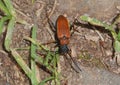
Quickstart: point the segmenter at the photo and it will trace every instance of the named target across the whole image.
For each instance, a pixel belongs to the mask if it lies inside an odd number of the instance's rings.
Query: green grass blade
[[[23,38],[31,42],[37,46],[41,48],[46,51],[49,51],[49,49],[40,43],[39,43],[35,40],[29,37],[25,37]]]
[[[51,80],[55,78],[53,77],[49,77],[45,79],[38,84],[39,85],[45,85],[46,82]]]
[[[37,62],[41,64],[42,62],[43,64],[43,59],[37,55],[36,56],[36,52],[35,55],[33,52],[31,57]],[[33,45],[38,46],[35,40],[29,37],[25,37],[23,38],[31,42]]]
[[[7,8],[12,16],[16,16],[16,13],[11,1],[12,0],[4,0],[4,2]]]
[[[38,82],[36,76],[36,72],[37,68],[36,70],[36,64],[34,60],[33,59],[33,58],[37,57],[33,55],[37,55],[36,52],[37,47],[32,43],[31,44],[31,66],[32,74],[31,79],[32,85],[38,85]],[[36,37],[37,29],[34,25],[32,29],[32,39],[36,40]]]
[[[94,18],[91,18],[87,16],[80,16],[80,19],[84,21],[88,22],[93,25],[100,26],[104,26],[103,23],[98,20]]]
[[[32,57],[34,60],[40,64],[44,63],[43,62],[43,59],[41,57],[34,54],[34,57]]]
[[[94,18],[91,18],[87,16],[81,16],[80,19],[84,21],[88,22],[93,25],[98,26],[104,27],[108,30],[110,31],[114,31],[115,30],[111,28],[110,25],[109,25],[98,20]]]
[[[32,85],[38,85],[37,77],[35,76],[37,75],[36,72],[37,74],[36,69],[37,71],[36,67],[36,63],[32,58],[31,60],[31,72],[32,70],[31,81]]]
[[[3,31],[3,28],[5,21],[9,19],[9,17],[2,17],[0,20],[0,36]]]
[[[10,51],[10,45],[12,41],[12,35],[15,23],[15,18],[13,16],[12,19],[9,21],[7,29],[7,33],[5,39],[4,46],[6,50],[6,51]]]
[[[115,52],[120,52],[120,42],[117,40],[115,40],[113,44],[114,46]]]
[[[116,30],[114,30],[112,25],[108,25],[107,23],[104,23],[94,18],[91,18],[87,16],[81,16],[80,19],[86,22],[88,22],[93,25],[98,26],[104,27],[105,29],[110,31],[114,39],[116,39],[117,35],[115,31]]]
[[[119,30],[117,37],[117,39],[120,43],[120,31]]]
[[[37,47],[36,46],[34,43],[31,43],[31,54],[32,58],[36,57],[33,55],[37,55],[36,52]],[[32,29],[32,39],[35,40],[36,40],[36,36],[37,28],[34,26]]]
[[[10,15],[10,13],[6,6],[5,5],[2,0],[0,0],[0,8],[6,15]]]
[[[49,60],[51,59],[51,55],[50,54],[52,53],[48,52],[45,58],[43,63],[44,63],[45,66],[48,66],[49,64]]]
[[[32,0],[32,3],[36,2],[34,1],[36,0]]]
[[[30,69],[27,65],[22,58],[16,51],[17,50],[11,49],[11,53],[14,58],[16,61],[24,71],[29,78],[31,78],[32,71]]]

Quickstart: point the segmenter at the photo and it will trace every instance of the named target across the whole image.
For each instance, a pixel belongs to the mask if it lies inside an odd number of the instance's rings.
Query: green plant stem
[[[29,78],[31,78],[32,71],[31,71],[27,65],[22,58],[16,51],[17,50],[11,49],[11,53],[14,58],[18,64],[19,66],[20,64],[20,66]]]

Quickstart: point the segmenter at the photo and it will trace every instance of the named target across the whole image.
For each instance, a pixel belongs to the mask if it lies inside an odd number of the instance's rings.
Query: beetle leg
[[[75,32],[81,33],[76,29],[78,29],[78,25],[75,24],[78,23],[79,22],[76,18],[73,23],[72,23],[70,27],[71,31],[71,37],[74,33]],[[75,22],[76,22],[77,23],[75,23]],[[75,27],[75,25],[76,25],[76,26]]]
[[[42,45],[47,45],[52,43],[56,43],[56,41],[54,40],[50,40],[46,43],[42,43]]]
[[[56,32],[56,28],[53,22],[48,18],[48,22],[51,29],[54,33]]]

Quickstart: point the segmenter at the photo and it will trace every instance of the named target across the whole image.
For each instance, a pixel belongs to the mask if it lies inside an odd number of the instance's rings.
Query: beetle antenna
[[[77,69],[71,65],[75,71],[79,73],[81,71],[83,71],[81,69],[76,62],[75,62],[70,53],[68,53],[68,55],[74,64],[78,69]],[[67,55],[66,53],[65,55]],[[78,72],[78,70],[79,70],[79,71]]]
[[[51,21],[50,18],[47,12],[47,8],[45,8],[46,17],[46,21],[45,22],[47,21],[49,25],[51,30],[53,31],[51,32],[56,32],[55,28],[56,30],[56,28],[53,22],[52,23],[52,19]]]

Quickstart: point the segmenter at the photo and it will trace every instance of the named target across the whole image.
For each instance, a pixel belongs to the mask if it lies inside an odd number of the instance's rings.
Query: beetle
[[[57,37],[59,41],[59,45],[60,49],[59,49],[61,54],[68,53],[69,50],[67,45],[69,44],[70,40],[70,29],[67,18],[62,15],[59,15],[57,19],[56,25],[57,31]]]
[[[48,17],[48,22],[52,31],[55,32],[55,38],[57,39],[58,43],[57,43],[59,47],[59,50],[60,54],[64,55],[65,57],[66,58],[70,60],[70,62],[68,63],[70,63],[72,68],[77,72],[80,73],[78,72],[82,71],[75,60],[73,59],[71,55],[71,51],[68,47],[69,41],[70,43],[71,32],[70,32],[73,26],[74,29],[74,23],[76,22],[73,22],[71,26],[69,26],[69,22],[68,22],[67,18],[62,15],[59,15],[56,21],[56,22],[55,26],[49,18]]]
[[[57,33],[57,37],[59,41],[59,49],[60,53],[65,55],[67,57],[68,55],[76,66],[77,66],[78,70],[82,71],[81,70],[80,67],[79,67],[72,57],[70,53],[70,51],[68,47],[69,41],[70,43],[70,38],[71,34],[70,33],[70,29],[69,24],[67,18],[62,15],[59,15],[56,22]],[[78,72],[73,66],[72,67]]]

